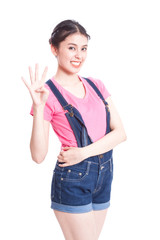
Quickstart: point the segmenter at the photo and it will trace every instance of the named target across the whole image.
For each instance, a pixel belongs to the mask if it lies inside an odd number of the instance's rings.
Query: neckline
[[[83,78],[82,77],[78,75],[79,78],[83,85],[85,91],[85,95],[84,98],[80,98],[76,96],[66,89],[59,84],[54,78],[53,76],[51,79],[56,86],[60,89],[66,92],[66,93],[74,98],[79,101],[84,101],[82,102],[87,101],[88,97],[88,90],[85,83]]]

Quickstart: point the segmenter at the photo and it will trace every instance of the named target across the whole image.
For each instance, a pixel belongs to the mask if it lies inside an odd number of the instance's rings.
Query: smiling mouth
[[[82,62],[72,61],[71,60],[71,64],[75,67],[79,67],[81,63]]]

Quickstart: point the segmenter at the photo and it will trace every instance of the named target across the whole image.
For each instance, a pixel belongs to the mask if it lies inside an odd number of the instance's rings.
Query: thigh
[[[95,221],[97,229],[97,240],[102,230],[102,228],[104,224],[108,209],[103,209],[105,210],[96,210],[94,211]]]
[[[95,219],[94,212],[92,211],[85,213],[76,214],[74,213],[68,213],[55,210],[54,211],[55,215],[59,223],[63,233],[66,240],[96,240],[98,239],[97,236],[96,224]]]

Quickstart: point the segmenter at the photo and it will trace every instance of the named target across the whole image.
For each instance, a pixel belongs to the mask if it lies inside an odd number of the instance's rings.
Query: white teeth
[[[71,62],[72,64],[77,66],[80,65],[80,62]]]

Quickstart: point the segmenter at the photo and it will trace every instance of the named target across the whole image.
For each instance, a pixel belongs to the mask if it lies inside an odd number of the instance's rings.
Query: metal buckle
[[[71,106],[72,109],[72,105],[70,104],[66,104],[68,105],[63,106],[64,111],[65,109],[65,107],[70,106]]]
[[[62,107],[64,108],[62,109],[66,110],[65,107],[70,106],[71,110],[71,112],[68,111],[71,117],[75,116],[74,115],[72,108],[73,110],[73,106],[70,104],[68,104]]]
[[[72,118],[74,115],[73,111],[69,113]]]
[[[108,104],[104,105],[106,106],[108,112],[110,112]]]

